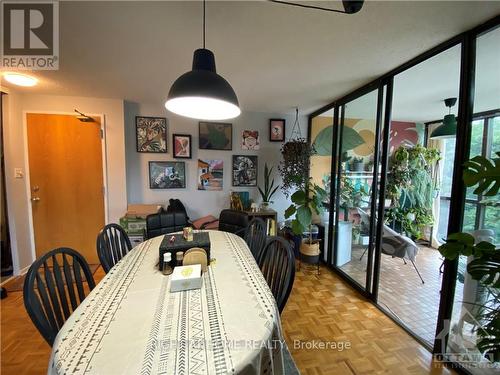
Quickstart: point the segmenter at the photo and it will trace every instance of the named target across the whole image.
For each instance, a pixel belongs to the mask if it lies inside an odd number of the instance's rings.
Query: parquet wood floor
[[[451,374],[452,371],[433,368],[432,355],[382,313],[327,269],[323,269],[319,277],[307,272],[298,272],[292,293],[282,317],[282,323],[286,339],[296,363],[303,375],[347,374]],[[51,350],[36,330],[24,309],[22,292],[10,292],[8,298],[1,301],[1,374],[8,375],[45,374]],[[345,341],[351,342],[351,348],[342,351],[330,350],[322,350],[294,349],[294,340],[299,340],[303,343]],[[94,275],[97,283],[105,274],[100,267]]]
[[[441,364],[433,362],[431,354],[410,336],[373,305],[329,270],[323,267],[319,276],[314,272],[303,271],[297,272],[294,287],[286,307],[282,315],[282,324],[285,337],[295,362],[303,375],[344,374],[455,374],[452,370],[442,368]],[[297,348],[300,342],[312,342],[350,342],[350,349],[339,350]]]

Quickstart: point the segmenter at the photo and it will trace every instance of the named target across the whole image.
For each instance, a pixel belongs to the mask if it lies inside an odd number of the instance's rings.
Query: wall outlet
[[[25,176],[24,175],[22,168],[15,168],[14,171],[14,177],[17,179],[21,179]]]

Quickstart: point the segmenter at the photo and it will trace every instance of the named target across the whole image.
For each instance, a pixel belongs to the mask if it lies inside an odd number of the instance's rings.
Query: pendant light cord
[[[203,47],[205,50],[206,40],[205,42],[206,36],[205,38],[206,18],[206,0],[203,0]]]

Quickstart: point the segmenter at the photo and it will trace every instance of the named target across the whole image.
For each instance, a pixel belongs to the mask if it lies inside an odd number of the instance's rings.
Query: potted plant
[[[313,214],[320,215],[324,210],[323,205],[326,195],[326,191],[317,185],[313,183],[308,179],[302,188],[293,193],[291,197],[292,203],[285,211],[285,218],[288,219],[294,216],[291,224],[291,228],[294,234],[300,236],[308,230],[309,236],[306,240],[301,242],[300,252],[305,255],[315,257],[319,256],[319,242],[312,239],[312,218]]]
[[[348,171],[349,169],[349,163],[351,159],[352,158],[348,155],[347,151],[346,151],[342,153],[341,158],[341,162],[342,168],[341,166],[342,171]]]
[[[308,172],[310,167],[310,158],[314,151],[313,147],[311,145],[306,139],[298,138],[287,142],[281,147],[282,160],[278,167],[282,180],[281,188],[285,195],[288,196],[290,191],[296,188],[302,189],[302,187],[306,185]]]
[[[433,224],[434,220],[432,212],[432,208],[438,187],[436,182],[432,177],[436,162],[441,158],[439,150],[425,148],[419,144],[413,147],[401,146],[395,150],[389,161],[389,169],[387,185],[387,193],[392,202],[386,217],[388,221],[393,221],[397,230],[415,239],[425,238],[425,227]]]
[[[274,203],[271,200],[272,197],[276,192],[279,187],[278,184],[275,188],[274,185],[275,184],[274,177],[271,181],[271,174],[273,170],[272,166],[269,170],[267,163],[265,163],[264,174],[264,189],[261,189],[261,187],[257,187],[262,198],[262,202],[261,207],[262,209],[267,210],[270,203]]]
[[[364,171],[364,161],[362,157],[354,157],[352,161],[352,170],[356,172],[360,172]]]

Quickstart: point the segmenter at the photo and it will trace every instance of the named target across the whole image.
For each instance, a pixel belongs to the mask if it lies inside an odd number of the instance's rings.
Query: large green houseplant
[[[327,195],[326,191],[319,186],[313,183],[310,178],[302,185],[302,188],[294,192],[291,196],[292,204],[285,210],[285,218],[288,219],[294,217],[291,223],[291,228],[294,234],[300,236],[307,230],[310,234],[305,246],[318,245],[312,238],[312,222],[313,214],[321,215],[324,210],[323,203]]]
[[[440,158],[440,152],[435,149],[426,148],[420,145],[417,145],[413,147],[401,146],[394,151],[389,161],[389,169],[387,187],[387,193],[392,202],[392,208],[387,212],[386,219],[388,222],[393,221],[400,227],[401,231],[416,239],[422,238],[424,235],[423,230],[426,225],[433,225],[432,207],[436,192],[438,188],[437,183],[432,177],[432,172],[436,163]]]
[[[467,233],[455,233],[449,235],[445,244],[439,247],[439,251],[446,259],[455,260],[461,255],[474,259],[467,264],[467,271],[473,279],[478,281],[487,291],[491,297],[489,301],[479,304],[475,318],[481,325],[477,331],[477,347],[481,353],[485,354],[490,361],[500,362],[500,251],[491,243],[484,241],[475,244],[474,237]],[[497,152],[492,161],[481,156],[477,156],[465,163],[465,170],[463,174],[464,184],[469,187],[477,186],[473,193],[489,197],[496,197],[487,201],[486,204],[498,207],[498,194],[500,187],[500,152]],[[474,301],[463,301],[471,305],[478,305]]]

